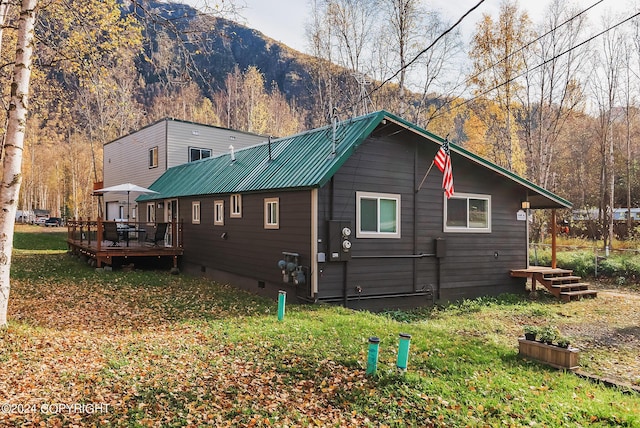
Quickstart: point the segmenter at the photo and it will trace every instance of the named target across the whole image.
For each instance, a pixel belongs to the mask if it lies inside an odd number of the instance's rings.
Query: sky
[[[289,46],[305,53],[307,45],[305,31],[306,22],[309,18],[309,0],[236,0],[237,4],[244,5],[239,22]],[[445,20],[452,23],[456,21],[468,10],[476,4],[479,0],[426,0],[425,4],[441,13]],[[461,24],[461,28],[465,41],[469,40],[476,24],[485,12],[497,19],[500,0],[486,0],[482,5],[468,16]],[[640,6],[640,0],[604,0],[588,12],[592,22],[598,22],[600,16],[607,11],[627,12],[630,17],[632,8]],[[533,22],[539,22],[550,0],[519,0],[520,8],[527,10]],[[596,0],[575,0],[575,3],[585,9],[598,1]],[[185,2],[195,6],[206,0],[185,0]]]

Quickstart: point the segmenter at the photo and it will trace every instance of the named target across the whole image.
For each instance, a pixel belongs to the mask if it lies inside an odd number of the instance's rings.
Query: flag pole
[[[420,191],[422,186],[424,183],[434,164],[434,161],[432,161],[430,166],[424,176],[417,190],[416,189],[416,193]]]

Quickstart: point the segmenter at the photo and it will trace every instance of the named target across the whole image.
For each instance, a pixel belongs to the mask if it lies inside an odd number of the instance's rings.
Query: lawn
[[[278,322],[276,303],[204,279],[169,275],[168,271],[98,272],[66,254],[63,232],[22,227],[16,234],[8,328],[0,333],[0,425],[9,426],[344,426],[640,426],[640,399],[637,394],[603,386],[517,357],[517,339],[524,324],[555,324],[580,348],[583,370],[633,383],[639,381],[638,302],[626,295],[602,293],[597,299],[564,304],[547,299],[531,302],[515,296],[467,301],[447,308],[380,314],[353,311],[333,306],[305,306],[288,303],[285,319]],[[399,332],[412,334],[408,372],[399,375],[395,368]],[[368,337],[381,338],[378,374],[365,377]]]

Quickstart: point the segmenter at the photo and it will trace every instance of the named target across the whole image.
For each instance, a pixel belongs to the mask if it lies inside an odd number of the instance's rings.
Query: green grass
[[[582,301],[563,305],[549,299],[531,303],[515,295],[466,301],[444,308],[374,314],[325,305],[305,306],[288,303],[285,319],[277,322],[275,302],[205,280],[159,271],[99,273],[59,250],[62,234],[25,232],[16,238],[9,328],[0,334],[0,401],[61,403],[102,402],[110,404],[107,414],[0,414],[0,423],[28,424],[124,426],[332,426],[640,426],[640,400],[635,397],[517,357],[516,343],[525,323],[578,323],[591,317]],[[399,332],[412,334],[408,371],[401,375],[395,368]],[[381,338],[377,376],[365,377],[368,337]],[[597,352],[587,353],[587,367],[596,367],[611,357]],[[44,253],[48,245],[58,250]]]

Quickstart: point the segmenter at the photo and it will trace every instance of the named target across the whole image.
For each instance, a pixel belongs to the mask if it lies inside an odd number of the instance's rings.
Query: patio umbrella
[[[150,194],[157,193],[159,192],[130,183],[121,184],[104,188],[95,190],[94,193],[112,193],[127,194],[127,221],[129,218],[129,198],[131,192],[137,193]]]

